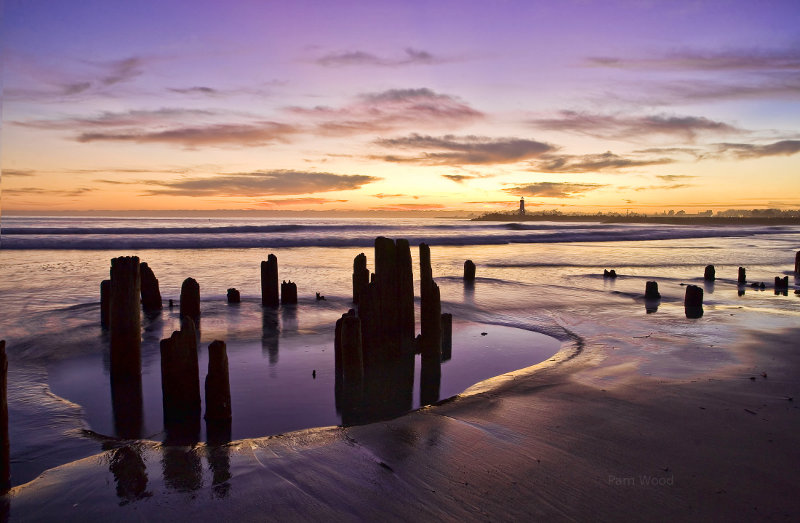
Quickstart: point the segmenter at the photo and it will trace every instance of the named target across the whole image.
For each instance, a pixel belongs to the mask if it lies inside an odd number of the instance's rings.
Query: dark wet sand
[[[568,328],[581,333],[581,341],[568,342],[551,361],[485,382],[457,398],[392,421],[351,428],[326,428],[234,443],[214,452],[203,446],[168,456],[157,443],[142,443],[138,455],[107,452],[49,471],[33,482],[11,490],[10,520],[381,520],[485,520],[575,519],[580,520],[800,520],[800,354],[795,316],[764,324],[764,331],[742,326],[720,314],[707,323],[733,341],[720,351],[710,350],[707,338],[653,333],[641,321],[614,327],[574,318]],[[745,323],[756,326],[761,315],[752,312]]]

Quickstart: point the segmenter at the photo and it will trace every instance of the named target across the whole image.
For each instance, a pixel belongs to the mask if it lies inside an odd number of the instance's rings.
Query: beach
[[[484,329],[483,347],[506,342],[508,328],[544,336],[524,343],[556,342],[551,356],[537,356],[531,365],[484,378],[457,395],[444,394],[438,403],[393,419],[357,426],[320,426],[233,441],[223,446],[166,447],[153,438],[127,441],[97,436],[79,404],[51,406],[60,416],[23,413],[55,436],[42,438],[63,461],[12,489],[5,499],[10,520],[113,518],[117,520],[236,519],[497,519],[798,519],[796,474],[800,355],[795,350],[800,310],[792,266],[800,236],[795,228],[697,235],[697,230],[659,241],[621,240],[617,231],[593,242],[571,241],[560,224],[544,232],[565,241],[475,245],[462,230],[440,236],[441,246],[431,239],[434,276],[442,290],[442,310]],[[368,248],[291,246],[275,250],[287,268],[307,264],[291,277],[329,295],[322,309],[309,298],[298,307],[295,330],[281,338],[281,359],[303,336],[330,336],[330,321],[346,310],[350,259]],[[33,299],[26,312],[37,319],[66,318],[74,333],[62,341],[66,360],[96,353],[96,302],[72,289]],[[218,303],[228,282],[212,282],[223,248],[192,253],[196,276],[207,289],[208,328],[204,327],[201,346],[224,333],[230,344],[263,338],[262,317],[244,311],[236,325]],[[9,341],[10,376],[27,383],[47,384],[55,356],[40,344],[64,333],[56,328],[44,337],[25,328],[25,314],[20,314]],[[139,252],[162,280],[164,297],[174,292],[187,266],[177,264],[178,254],[164,249]],[[74,266],[100,277],[112,250],[40,251],[63,259],[61,269]],[[705,289],[703,317],[686,318],[682,296],[688,283]],[[228,263],[231,280],[248,290],[242,271],[266,253],[252,248]],[[459,273],[465,258],[476,261],[479,276],[473,288],[464,286]],[[655,309],[643,299],[645,281],[658,280],[662,298]],[[736,266],[747,265],[749,281],[771,284],[764,291],[736,284]],[[14,414],[25,404],[18,388],[11,391],[12,474],[14,470]],[[44,263],[23,262],[25,250],[10,250],[12,262],[36,275]],[[772,276],[790,275],[790,289],[785,295],[771,289]],[[176,322],[167,314],[160,329],[149,335],[156,340],[174,328]],[[717,281],[703,282],[703,267],[710,262],[717,267]],[[23,295],[3,294],[5,311]],[[615,269],[620,276],[612,281],[603,277],[603,268]],[[13,351],[14,340],[26,350]]]

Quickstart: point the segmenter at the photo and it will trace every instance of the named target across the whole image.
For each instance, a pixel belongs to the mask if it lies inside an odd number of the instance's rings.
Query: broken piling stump
[[[290,304],[298,304],[297,291],[297,287],[295,283],[290,280],[287,282],[283,281],[281,285],[281,303],[285,305]]]
[[[208,372],[205,382],[205,400],[206,410],[204,418],[208,421],[224,421],[232,418],[228,360],[225,341],[215,340],[208,346]]]
[[[279,303],[278,272],[278,266],[277,257],[273,254],[269,254],[267,261],[261,261],[261,282],[262,306],[278,307]]]
[[[703,304],[703,289],[694,285],[688,285],[686,289],[684,302],[686,318],[701,318],[703,314],[702,302]]]
[[[241,302],[241,298],[240,293],[236,288],[228,288],[227,291],[227,302],[232,304]]]
[[[442,351],[442,327],[441,314],[440,291],[432,276],[430,249],[426,243],[420,243],[419,248],[420,255],[421,291],[421,325],[420,350],[423,360],[435,361],[440,362]]]
[[[358,317],[346,313],[341,319],[340,342],[342,373],[343,380],[346,388],[354,391],[360,388],[363,381],[364,375],[361,332],[361,323]]]
[[[474,282],[476,275],[476,266],[472,260],[466,260],[464,263],[464,273],[463,280],[466,282]]]
[[[142,309],[146,312],[156,312],[162,310],[162,300],[159,288],[159,283],[152,270],[147,263],[144,262],[139,265],[141,284],[141,297]]]
[[[8,428],[7,382],[7,377],[8,365],[6,353],[6,344],[5,340],[0,340],[0,440],[0,495],[6,494],[10,487],[10,452]]]
[[[608,270],[604,269],[604,275],[603,273],[604,278],[611,278],[613,279],[617,277],[616,271],[614,269],[610,270]]]
[[[780,277],[775,277],[774,282],[774,286],[776,290],[788,290],[789,284],[788,280],[788,276],[786,276],[782,278]]]
[[[112,376],[139,376],[141,372],[141,322],[139,257],[131,256],[111,259],[110,280],[109,324],[111,343],[110,360]]]
[[[796,254],[795,261],[795,267],[794,271],[796,276],[800,276],[800,252],[799,250]]]
[[[181,330],[173,332],[170,338],[161,340],[160,344],[163,410],[165,426],[199,423],[199,419],[201,406],[197,349],[197,333],[193,322],[189,315],[182,318]]]
[[[200,315],[200,290],[198,282],[192,278],[186,278],[182,284],[180,299],[180,313],[181,321],[186,317],[191,318],[194,326],[199,325]]]
[[[704,280],[709,281],[714,281],[715,279],[715,269],[714,265],[709,265],[705,267],[704,274]]]
[[[656,300],[661,298],[658,288],[657,282],[653,281],[647,281],[646,284],[645,295],[645,299]]]
[[[746,283],[746,269],[743,267],[739,267],[738,270],[738,276],[737,281],[738,285],[745,285]]]

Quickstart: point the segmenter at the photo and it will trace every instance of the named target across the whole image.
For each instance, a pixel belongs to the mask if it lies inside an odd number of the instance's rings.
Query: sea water
[[[25,483],[46,469],[95,453],[117,438],[110,394],[108,336],[99,323],[99,287],[114,256],[136,255],[154,270],[166,308],[159,314],[142,317],[143,438],[163,440],[159,341],[180,327],[177,303],[184,278],[196,278],[201,288],[200,364],[201,384],[206,372],[208,343],[216,339],[225,340],[229,356],[234,440],[342,423],[334,398],[333,325],[351,306],[353,257],[364,251],[372,269],[374,237],[406,238],[411,242],[415,278],[419,278],[417,244],[424,241],[431,246],[433,275],[441,289],[442,311],[454,314],[453,358],[443,363],[439,400],[459,393],[479,381],[544,361],[557,352],[562,342],[575,339],[562,318],[641,301],[646,280],[658,280],[663,300],[655,313],[682,329],[689,323],[681,308],[685,283],[701,284],[704,265],[715,264],[718,282],[704,285],[707,309],[746,305],[795,313],[799,304],[791,289],[786,297],[770,290],[774,277],[791,274],[794,253],[800,246],[800,228],[791,226],[737,227],[528,222],[520,223],[475,222],[451,219],[294,219],[3,217],[0,241],[0,338],[6,339],[9,358],[9,402],[13,484]],[[298,283],[299,306],[265,310],[260,304],[260,263],[271,252],[278,257],[280,279]],[[770,291],[736,287],[737,266],[746,266],[749,281],[766,281]],[[476,285],[465,285],[461,278],[465,259],[477,263]],[[226,304],[226,289],[234,287],[241,291],[242,304]],[[606,267],[621,275],[613,281],[602,277]],[[422,405],[416,385],[412,408]],[[166,306],[169,298],[177,302],[173,310]]]

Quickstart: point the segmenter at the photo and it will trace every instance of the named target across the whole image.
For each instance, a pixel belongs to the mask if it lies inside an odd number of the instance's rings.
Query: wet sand
[[[150,441],[112,450],[48,471],[33,482],[14,488],[8,498],[11,520],[189,520],[272,520],[457,519],[528,520],[532,519],[625,520],[660,519],[699,520],[800,520],[800,476],[796,473],[800,457],[800,353],[797,349],[797,315],[730,307],[707,308],[703,321],[685,320],[670,303],[656,315],[632,317],[633,305],[588,315],[563,313],[556,319],[572,339],[549,361],[483,382],[460,396],[391,421],[349,428],[330,427],[232,443],[224,447],[166,448]]]

